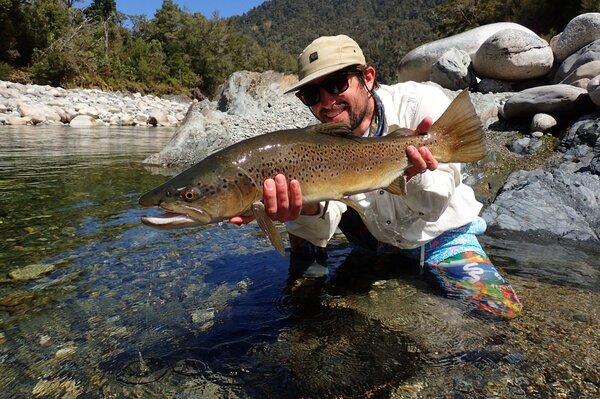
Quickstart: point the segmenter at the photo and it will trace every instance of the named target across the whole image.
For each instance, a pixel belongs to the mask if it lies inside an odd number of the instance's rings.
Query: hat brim
[[[290,88],[283,93],[285,94],[299,90],[304,86],[309,84],[318,79],[327,75],[343,69],[349,66],[359,64],[355,63],[344,63],[335,65],[325,68],[319,70],[313,73],[308,75],[299,81]]]

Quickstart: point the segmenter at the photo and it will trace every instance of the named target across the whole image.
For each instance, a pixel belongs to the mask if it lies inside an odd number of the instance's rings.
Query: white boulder
[[[589,80],[587,87],[587,90],[592,101],[596,106],[600,107],[600,73],[599,75]]]
[[[482,43],[473,58],[473,67],[476,75],[481,78],[488,78],[512,81],[519,81],[541,77],[550,72],[553,64],[553,53],[547,42],[535,34],[515,29],[505,29],[495,33]]]
[[[515,29],[534,34],[531,30],[519,24],[508,22],[500,22],[482,26],[445,38],[434,41],[420,46],[412,50],[403,57],[398,66],[397,71],[397,75],[398,81],[427,81],[430,77],[432,65],[447,51],[452,48],[456,48],[464,51],[472,58],[483,42],[498,31],[506,29]]]
[[[96,119],[91,116],[87,115],[79,115],[77,116],[71,120],[69,126],[75,128],[86,128],[93,127],[97,125]]]
[[[560,62],[586,45],[600,38],[600,13],[588,13],[579,15],[571,20],[566,26],[562,32],[551,39],[550,45],[554,53],[555,61]]]

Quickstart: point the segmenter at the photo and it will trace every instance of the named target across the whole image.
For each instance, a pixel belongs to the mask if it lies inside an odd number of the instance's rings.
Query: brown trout
[[[380,138],[360,138],[353,135],[346,125],[338,123],[319,124],[298,129],[276,131],[246,139],[212,154],[160,186],[143,195],[138,202],[145,207],[159,207],[168,212],[161,216],[143,217],[142,222],[147,225],[162,228],[175,228],[214,223],[239,215],[254,215],[258,223],[277,250],[284,255],[284,246],[272,220],[266,214],[262,203],[263,181],[278,174],[298,180],[302,189],[303,203],[313,203],[325,200],[339,200],[356,207],[347,197],[354,194],[382,189],[401,196],[405,191],[404,171],[410,165],[404,151],[409,144],[418,147],[427,146],[438,161],[443,163],[476,162],[486,155],[482,125],[470,100],[469,93],[465,90],[459,94],[426,134],[416,134],[408,129],[390,127],[390,133]]]

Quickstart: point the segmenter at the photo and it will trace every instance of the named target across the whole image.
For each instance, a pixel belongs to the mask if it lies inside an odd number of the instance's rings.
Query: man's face
[[[373,68],[369,67],[362,76],[355,73],[344,75],[344,72],[337,72],[326,76],[312,84],[314,91],[318,85],[318,92],[318,101],[310,107],[315,116],[322,122],[343,122],[347,123],[355,134],[360,135],[369,128],[371,119],[373,115],[374,105],[370,94],[365,86],[372,88],[374,81],[374,72]],[[347,79],[347,89],[339,91],[345,87],[340,83]],[[364,75],[365,85],[361,81]]]

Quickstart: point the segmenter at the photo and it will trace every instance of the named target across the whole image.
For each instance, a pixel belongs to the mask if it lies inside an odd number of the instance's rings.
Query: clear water
[[[594,397],[598,392],[598,333],[599,249],[556,244],[533,243],[495,235],[483,239],[494,261],[510,279],[526,307],[522,316],[508,323],[469,317],[460,301],[446,299],[436,293],[413,269],[394,258],[375,259],[354,255],[341,237],[332,244],[328,274],[322,278],[304,279],[289,258],[277,254],[254,225],[239,227],[228,225],[169,231],[155,230],[140,224],[139,218],[150,211],[137,206],[138,195],[167,179],[142,166],[141,159],[165,146],[173,130],[132,128],[80,130],[41,126],[0,128],[0,397],[179,397],[235,398],[240,397],[508,397]],[[24,282],[13,278],[20,268],[44,267],[46,272]]]

